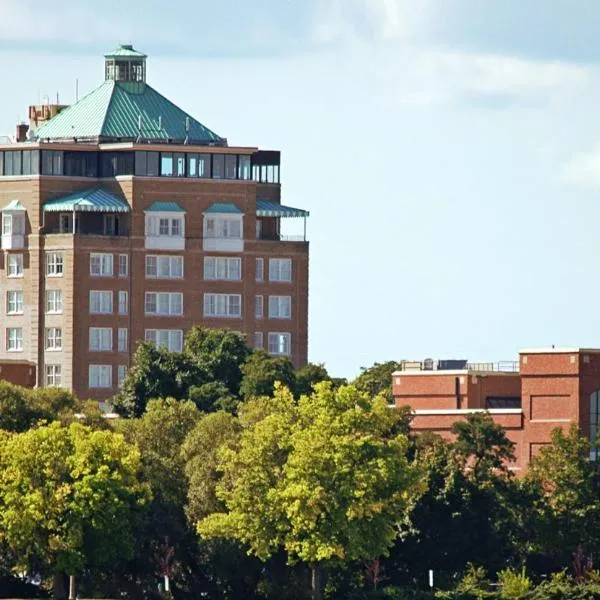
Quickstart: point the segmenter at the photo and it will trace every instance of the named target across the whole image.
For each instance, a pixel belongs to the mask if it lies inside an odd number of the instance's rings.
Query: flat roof
[[[429,376],[438,375],[452,375],[456,376],[461,375],[469,375],[486,376],[490,375],[511,376],[516,376],[520,374],[518,370],[514,371],[502,371],[475,369],[449,370],[438,369],[433,370],[411,370],[403,371],[401,370],[392,372],[392,376],[418,376],[425,375]]]
[[[600,348],[590,348],[568,347],[551,347],[549,348],[541,348],[523,349],[519,351],[519,354],[556,354],[579,353],[600,353]]]

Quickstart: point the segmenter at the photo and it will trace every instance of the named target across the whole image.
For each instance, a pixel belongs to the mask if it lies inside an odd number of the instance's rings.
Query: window
[[[255,280],[258,282],[262,282],[264,279],[264,259],[262,258],[256,258],[255,265]]]
[[[75,233],[78,229],[79,223],[79,219],[77,216],[75,222],[75,228],[73,222],[73,215],[70,213],[63,213],[59,215],[59,233]]]
[[[292,268],[291,259],[285,259],[269,259],[269,281],[291,282],[292,278]]]
[[[46,386],[51,387],[61,387],[62,383],[61,365],[53,364],[47,364],[45,367],[45,382]]]
[[[118,254],[118,273],[119,277],[128,277],[128,255],[124,254]]]
[[[147,152],[139,151],[135,153],[135,175],[155,177],[159,176],[159,152]]]
[[[207,178],[211,177],[210,160],[212,155],[208,154],[188,154],[188,177],[192,177]]]
[[[90,314],[112,314],[113,310],[113,295],[112,291],[97,291],[91,290],[89,293],[89,310]]]
[[[126,365],[118,365],[118,387],[120,388],[122,387],[124,382],[127,375],[128,370]]]
[[[146,292],[145,297],[145,315],[166,315],[177,316],[183,314],[183,293],[168,293]]]
[[[45,349],[49,351],[58,351],[62,350],[62,329],[55,327],[45,328]]]
[[[6,347],[7,351],[15,352],[23,350],[23,328],[7,328],[6,333]]]
[[[204,280],[241,280],[241,258],[237,257],[204,257]]]
[[[160,161],[160,176],[173,176],[173,153],[162,153]]]
[[[209,217],[205,217],[204,224],[204,237],[211,238],[242,239],[242,222],[241,217],[237,218]]]
[[[120,217],[117,215],[103,215],[103,235],[114,236],[118,236],[120,232]]]
[[[23,151],[23,175],[29,175],[31,174],[36,175],[39,173],[39,151],[29,151],[25,150],[27,151]]]
[[[183,278],[183,256],[173,256],[147,255],[145,263],[145,272],[147,278]]]
[[[600,449],[598,446],[598,439],[600,420],[600,390],[597,390],[590,395],[590,427],[589,436],[592,447],[591,452],[591,460],[597,461],[600,457]]]
[[[224,158],[225,158],[223,154],[212,154],[212,176],[216,179],[220,179],[224,178],[225,164]]]
[[[24,258],[23,254],[8,254],[7,271],[8,277],[23,277],[23,268]]]
[[[204,316],[211,317],[241,317],[241,295],[231,294],[208,294],[204,293]]]
[[[59,314],[63,312],[63,295],[61,290],[46,290],[46,313],[51,314]]]
[[[242,180],[247,180],[251,179],[251,163],[250,156],[244,155],[240,155],[238,165],[238,178]]]
[[[263,333],[261,332],[255,332],[254,335],[254,348],[257,349],[262,349],[264,346]]]
[[[21,175],[21,151],[4,151],[4,175]]]
[[[184,226],[183,217],[171,217],[151,215],[147,217],[147,222],[146,235],[149,236],[174,237],[183,237]]]
[[[183,330],[167,329],[147,329],[145,332],[145,340],[154,344],[158,347],[163,347],[172,352],[181,352],[183,348]]]
[[[112,365],[89,365],[89,388],[112,388]]]
[[[101,177],[113,177],[121,175],[132,175],[134,172],[134,152],[100,152],[100,163]]]
[[[277,355],[284,355],[289,356],[291,353],[291,333],[268,332],[268,349],[269,353]]]
[[[83,177],[97,177],[98,155],[96,152],[84,152],[78,151],[74,152],[66,151],[64,154],[64,173],[66,176]]]
[[[56,252],[51,252],[46,254],[46,275],[52,277],[58,277],[63,275],[63,254]]]
[[[225,179],[236,179],[237,173],[237,155],[225,155]]]
[[[128,315],[128,292],[122,290],[118,292],[118,315]]]
[[[63,175],[63,151],[56,151],[42,150],[42,175]]]
[[[263,309],[263,296],[261,295],[256,295],[255,298],[255,318],[260,319],[264,318],[263,317],[264,310]]]
[[[284,319],[291,319],[291,296],[269,296],[269,318]]]
[[[108,254],[92,253],[90,256],[90,275],[95,276],[113,276],[113,254]]]
[[[107,328],[89,327],[89,350],[94,352],[105,351],[112,351],[112,328]]]
[[[128,352],[128,328],[118,328],[118,352]]]
[[[7,212],[2,212],[2,233],[5,235],[25,235],[25,216],[23,212],[18,214]]]
[[[23,291],[7,291],[7,303],[6,310],[7,314],[23,314],[24,306],[24,295]]]

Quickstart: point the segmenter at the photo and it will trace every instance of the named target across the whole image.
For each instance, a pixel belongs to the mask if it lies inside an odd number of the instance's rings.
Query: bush
[[[501,570],[498,574],[498,581],[501,587],[501,598],[505,600],[522,600],[528,598],[533,587],[532,580],[525,574],[525,568],[523,568],[520,574],[510,569]]]

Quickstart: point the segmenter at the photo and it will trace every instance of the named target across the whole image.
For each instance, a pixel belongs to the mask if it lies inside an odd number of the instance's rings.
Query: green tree
[[[295,382],[294,393],[297,398],[304,394],[311,394],[313,390],[313,386],[324,381],[332,381],[323,363],[317,364],[309,363],[295,371]]]
[[[212,381],[198,386],[192,386],[189,391],[189,398],[197,407],[200,411],[208,413],[223,410],[231,413],[235,412],[239,403],[238,397],[232,394],[225,384],[218,381]]]
[[[247,400],[254,397],[263,396],[270,396],[273,394],[275,383],[279,382],[290,389],[293,389],[295,385],[295,375],[293,366],[289,358],[281,356],[272,356],[261,349],[252,353],[242,367],[243,378],[240,388],[240,395]]]
[[[399,368],[400,364],[395,361],[388,361],[383,363],[375,363],[369,368],[361,367],[361,373],[352,383],[358,390],[367,394],[371,397],[383,394],[389,404],[393,402],[392,385],[392,374]]]
[[[396,426],[397,414],[388,408],[384,398],[371,399],[350,386],[334,390],[330,383],[320,383],[311,396],[305,396],[296,404],[291,393],[281,386],[277,387],[268,414],[242,431],[238,447],[220,451],[220,468],[224,473],[216,492],[228,510],[210,515],[198,523],[199,534],[207,538],[222,537],[236,539],[249,546],[250,552],[265,560],[283,548],[292,562],[299,561],[311,565],[313,598],[320,599],[322,595],[321,568],[324,564],[374,558],[387,552],[397,536],[397,522],[406,520],[410,506],[421,491],[419,468],[407,460],[408,439],[403,434],[389,435]]]
[[[93,431],[76,423],[66,427],[55,423],[10,436],[0,448],[0,540],[13,549],[20,563],[14,566],[27,570],[33,565],[55,574],[55,594],[64,596],[62,573],[73,573],[84,568],[104,566],[132,557],[136,516],[148,495],[138,481],[139,452],[119,435],[104,431]]]

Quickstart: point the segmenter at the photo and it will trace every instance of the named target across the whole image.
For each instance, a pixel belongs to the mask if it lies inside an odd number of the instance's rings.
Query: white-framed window
[[[128,255],[124,254],[118,254],[118,277],[128,277]]]
[[[237,294],[220,294],[204,293],[204,317],[241,317],[241,295]]]
[[[89,365],[88,382],[89,389],[98,388],[112,388],[112,365]]]
[[[286,332],[268,332],[268,352],[275,355],[282,355],[289,356],[291,353],[291,334]]]
[[[288,258],[273,258],[269,260],[269,281],[288,282],[292,282],[292,261]]]
[[[63,294],[61,290],[46,290],[46,314],[61,314],[63,311]]]
[[[46,364],[45,369],[45,385],[48,387],[61,387],[62,383],[62,372],[61,365],[55,364]]]
[[[118,387],[120,388],[122,387],[124,382],[127,375],[128,369],[126,365],[118,365]]]
[[[12,352],[17,352],[23,350],[23,328],[6,328],[6,350]]]
[[[113,254],[101,253],[90,253],[90,276],[98,276],[107,277],[113,275]]]
[[[46,275],[50,277],[59,277],[63,275],[64,263],[63,253],[57,252],[50,252],[46,254]]]
[[[162,278],[166,279],[181,278],[183,277],[183,256],[157,255],[147,255],[145,259],[145,273],[147,278]]]
[[[118,328],[118,352],[128,352],[128,328]]]
[[[157,237],[184,237],[184,216],[178,216],[176,217],[164,215],[155,215],[146,215],[146,236]]]
[[[172,352],[181,352],[183,349],[183,331],[174,329],[145,329],[145,340],[152,343],[158,347],[163,347]]]
[[[6,310],[7,314],[23,314],[24,310],[24,295],[23,291],[17,290],[8,290],[6,298]]]
[[[260,282],[264,281],[264,259],[262,258],[256,258],[255,261],[255,281]]]
[[[21,253],[11,253],[7,255],[7,277],[23,277],[24,261],[24,255]]]
[[[118,315],[128,315],[128,292],[121,289],[118,293]]]
[[[255,332],[254,335],[254,348],[257,349],[263,349],[264,347],[264,337],[263,332]]]
[[[93,352],[108,351],[112,351],[113,339],[113,333],[112,328],[100,327],[89,327],[89,350]]]
[[[241,280],[241,258],[237,257],[209,257],[204,257],[204,280]]]
[[[58,351],[62,350],[62,329],[57,327],[50,327],[45,329],[45,349],[48,351]]]
[[[263,297],[262,295],[256,295],[255,298],[255,318],[258,319],[262,319],[264,315],[264,311],[263,304],[264,304]]]
[[[89,310],[90,314],[113,314],[113,291],[106,291],[90,290],[89,295]]]
[[[4,212],[2,215],[2,233],[5,235],[25,235],[25,214],[22,212],[16,213]]]
[[[291,296],[269,296],[269,318],[274,319],[291,319]]]
[[[231,217],[205,216],[204,223],[204,237],[209,238],[242,239],[242,215]]]
[[[163,292],[145,292],[145,315],[162,315],[179,316],[183,314],[183,294],[178,292],[171,293]]]

